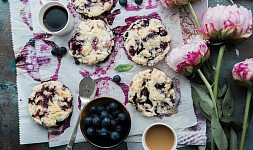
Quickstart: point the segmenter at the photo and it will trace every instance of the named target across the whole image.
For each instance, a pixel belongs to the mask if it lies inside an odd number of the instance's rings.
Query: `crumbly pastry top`
[[[169,46],[171,39],[171,37],[166,28],[159,19],[140,19],[131,24],[124,34],[124,45],[128,55],[129,55],[134,62],[140,65],[149,66],[153,66],[163,59],[168,52],[169,52],[170,46]]]
[[[72,95],[70,91],[66,86],[59,82],[53,81],[49,81],[36,86],[33,88],[33,92],[30,97],[29,100],[29,112],[33,120],[37,123],[46,127],[52,127],[57,126],[67,118],[68,118],[71,113],[73,109],[73,100]]]
[[[129,102],[143,115],[149,117],[156,116],[160,116],[177,113],[176,106],[176,94],[174,89],[172,80],[163,72],[155,68],[151,69],[148,69],[144,71],[140,72],[133,77],[133,80],[130,86],[129,93],[128,92]]]
[[[69,49],[70,47],[69,54],[71,55],[75,58],[80,62],[85,64],[90,65],[96,64],[105,60],[111,53],[113,49],[114,45],[114,38],[113,33],[109,27],[104,21],[100,20],[88,20],[80,23],[75,33],[69,42]]]
[[[76,11],[77,12],[85,15],[89,17],[95,17],[100,15],[106,11],[108,11],[112,8],[113,4],[113,0],[70,0],[70,2]]]

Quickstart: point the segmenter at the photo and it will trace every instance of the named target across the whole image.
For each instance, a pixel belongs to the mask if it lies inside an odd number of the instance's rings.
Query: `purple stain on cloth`
[[[145,9],[153,9],[157,8],[159,4],[159,0],[148,0],[148,6],[145,7]],[[154,3],[154,4],[153,5],[153,3]]]
[[[125,8],[126,11],[139,11],[143,9],[145,7],[141,6],[135,5],[131,2],[128,2],[126,7]]]
[[[60,127],[51,129],[54,131],[49,131],[48,133],[48,137],[49,141],[53,141],[57,138],[54,136],[58,136],[62,134],[62,132],[63,134],[65,130],[70,127],[70,121],[72,114],[68,117],[68,118]]]
[[[26,24],[31,31],[33,31],[32,22],[31,14],[29,11],[29,13],[25,11],[25,8],[24,8],[20,10],[20,15],[24,24]],[[24,1],[23,2],[24,4]]]

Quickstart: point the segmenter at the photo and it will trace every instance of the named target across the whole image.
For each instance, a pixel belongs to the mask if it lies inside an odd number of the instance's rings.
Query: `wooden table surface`
[[[29,145],[19,145],[19,133],[18,110],[18,100],[17,93],[16,76],[15,61],[13,52],[12,47],[12,40],[10,18],[9,8],[9,4],[7,0],[0,0],[0,129],[0,150],[14,150],[18,149],[31,150],[41,150],[48,149],[48,143],[37,144]],[[231,72],[233,65],[237,62],[242,61],[246,58],[253,58],[253,39],[252,37],[240,45],[232,46],[228,47],[228,51],[225,52],[221,74],[220,83],[223,84],[226,76],[232,87],[233,92],[236,99],[236,111],[234,116],[242,122],[243,118],[246,95],[246,89],[238,86],[232,81]],[[253,149],[253,122],[252,120],[246,135],[245,150]],[[249,9],[253,10],[253,0],[234,0],[235,3],[245,6]],[[86,149],[84,150],[98,149],[87,143],[80,143],[75,145],[75,149]],[[209,0],[209,6],[215,6],[218,4],[228,5],[230,4],[229,0]],[[126,143],[124,143],[114,149],[123,150],[127,150]],[[211,53],[215,53],[212,58],[215,60],[217,53],[216,49]],[[198,149],[195,147],[190,147],[182,149]],[[239,58],[236,54],[236,50],[239,50]],[[64,149],[64,147],[58,147],[52,149]],[[241,132],[237,131],[239,140]]]

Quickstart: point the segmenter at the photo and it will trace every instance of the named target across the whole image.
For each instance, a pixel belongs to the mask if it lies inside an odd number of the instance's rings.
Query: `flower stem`
[[[242,135],[240,145],[240,150],[243,150],[244,146],[245,137],[247,126],[248,120],[249,110],[250,104],[252,93],[252,87],[248,87],[247,92],[246,104],[245,109],[244,117],[243,126]]]
[[[190,11],[192,15],[193,16],[196,23],[199,29],[200,28],[201,28],[200,24],[197,17],[195,12],[190,2],[187,4]]]
[[[213,93],[211,85],[209,83],[200,69],[197,70],[197,71],[202,80],[206,86],[208,90],[210,95],[213,102],[214,103],[215,102],[215,98]],[[215,105],[214,104],[215,114],[217,118],[218,119],[219,119],[218,114],[217,106]]]
[[[197,71],[202,80],[205,84],[208,90],[214,105],[215,114],[218,120],[219,120],[218,112],[216,102],[216,100],[213,93],[211,85],[209,83],[200,69],[197,70]],[[213,134],[212,132],[211,143],[211,150],[215,150],[215,146]]]
[[[223,57],[226,46],[227,45],[224,45],[220,47],[218,58],[215,71],[214,86],[213,90],[214,92],[215,103],[214,104],[216,105],[217,94],[218,90],[218,84],[220,72],[221,66],[221,64]]]

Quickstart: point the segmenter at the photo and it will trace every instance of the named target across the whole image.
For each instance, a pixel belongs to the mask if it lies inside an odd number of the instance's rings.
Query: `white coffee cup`
[[[42,1],[43,5],[40,9],[38,15],[38,20],[39,24],[43,31],[50,34],[59,35],[65,35],[67,34],[73,29],[74,25],[74,19],[72,15],[70,13],[67,7],[63,4],[59,2],[53,1],[46,1],[44,0]],[[44,24],[43,20],[44,14],[50,7],[54,7],[52,6],[60,6],[66,10],[67,11],[68,19],[66,25],[61,30],[54,32],[55,31],[50,31]]]
[[[152,127],[158,125],[162,125],[166,127],[171,130],[174,136],[174,141],[173,146],[171,150],[176,150],[177,142],[177,137],[174,129],[168,125],[164,123],[156,123],[149,125],[144,131],[144,132],[142,136],[142,143],[143,147],[145,150],[149,150],[148,146],[147,146],[145,138],[148,130]]]

